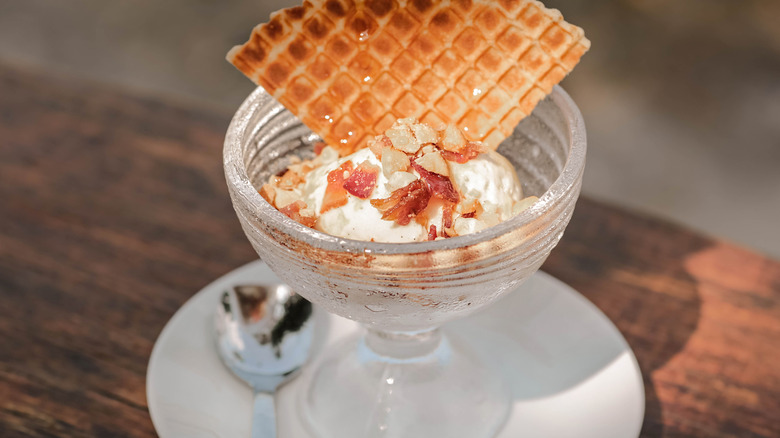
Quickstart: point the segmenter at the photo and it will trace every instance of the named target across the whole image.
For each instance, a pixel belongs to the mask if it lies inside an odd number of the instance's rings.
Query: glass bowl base
[[[507,419],[511,405],[508,386],[499,375],[466,346],[441,338],[436,347],[426,355],[402,360],[381,356],[366,345],[365,337],[356,333],[329,349],[317,363],[307,389],[299,395],[300,412],[311,435],[320,438],[380,437],[384,438],[449,437],[489,438],[495,436]]]

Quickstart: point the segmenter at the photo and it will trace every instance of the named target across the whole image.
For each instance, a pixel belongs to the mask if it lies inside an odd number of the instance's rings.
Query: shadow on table
[[[641,437],[665,437],[664,414],[653,379],[653,374],[667,364],[672,358],[683,350],[697,328],[701,314],[701,300],[698,282],[686,272],[685,260],[710,246],[703,240],[690,248],[690,252],[666,259],[666,269],[644,275],[650,280],[645,282],[639,281],[632,288],[632,293],[642,295],[642,305],[634,304],[633,308],[624,310],[620,316],[614,315],[611,309],[605,311],[617,324],[626,339],[633,349],[641,368],[645,384],[646,400],[646,411]]]
[[[710,241],[696,234],[656,219],[616,212],[595,202],[579,202],[575,215],[559,248],[553,252],[544,267],[545,271],[567,283],[595,304],[618,328],[634,352],[640,367],[645,387],[646,407],[641,437],[661,437],[665,435],[662,407],[652,378],[653,374],[683,349],[697,328],[701,312],[701,301],[698,282],[688,273],[684,261],[712,245]]]

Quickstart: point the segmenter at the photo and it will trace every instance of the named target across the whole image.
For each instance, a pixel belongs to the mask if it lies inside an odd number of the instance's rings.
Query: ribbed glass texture
[[[247,237],[261,258],[296,291],[328,311],[363,323],[382,331],[424,331],[473,312],[515,288],[537,270],[557,243],[569,221],[581,187],[586,148],[585,128],[580,113],[571,99],[559,86],[521,123],[510,137],[500,145],[499,151],[513,163],[527,195],[537,195],[541,200],[514,218],[474,234],[430,242],[408,243],[383,243],[349,240],[326,234],[303,226],[286,217],[263,199],[257,190],[270,176],[286,168],[292,156],[313,157],[312,144],[319,139],[261,88],[252,93],[234,116],[227,133],[224,150],[224,168],[232,202]]]

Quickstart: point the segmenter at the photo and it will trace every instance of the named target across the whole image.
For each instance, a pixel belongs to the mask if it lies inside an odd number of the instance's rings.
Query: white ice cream
[[[387,199],[394,190],[412,181],[404,181],[403,171],[394,174],[390,182],[380,170],[376,187],[369,199],[362,199],[355,196],[349,196],[347,204],[334,208],[319,216],[316,226],[318,230],[334,235],[350,239],[383,242],[410,242],[427,240],[428,229],[414,220],[406,225],[400,225],[393,221],[383,220],[381,212],[370,203],[370,199]],[[513,208],[523,197],[521,186],[513,167],[506,158],[494,151],[489,151],[463,164],[448,162],[451,180],[463,199],[479,200],[488,216],[496,223],[510,218],[513,214]],[[327,175],[346,161],[351,160],[356,166],[365,161],[382,168],[380,160],[368,149],[361,149],[353,154],[339,159],[334,156],[309,173],[301,190],[302,200],[315,212],[320,212],[327,185]],[[471,218],[456,218],[454,226],[459,235],[475,232],[494,224]],[[442,202],[432,198],[425,211],[431,224],[441,224],[442,212]]]

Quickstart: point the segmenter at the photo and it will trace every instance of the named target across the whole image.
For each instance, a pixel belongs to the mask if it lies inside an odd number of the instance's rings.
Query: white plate
[[[550,438],[630,438],[638,436],[643,420],[645,399],[642,379],[635,357],[623,337],[605,315],[576,291],[545,273],[539,271],[519,289],[489,308],[473,316],[446,326],[448,333],[457,336],[496,361],[512,387],[514,403],[510,419],[498,437]],[[207,286],[185,304],[167,324],[155,344],[147,371],[147,395],[151,418],[161,438],[223,438],[250,437],[252,391],[231,374],[221,363],[214,348],[213,317],[220,292],[236,284],[279,280],[263,262],[255,261],[233,271]],[[297,420],[293,406],[307,374],[305,367],[303,375],[283,388],[277,396],[279,437],[306,437],[305,432]],[[315,352],[358,328],[354,322],[318,311],[317,318],[320,340]]]

